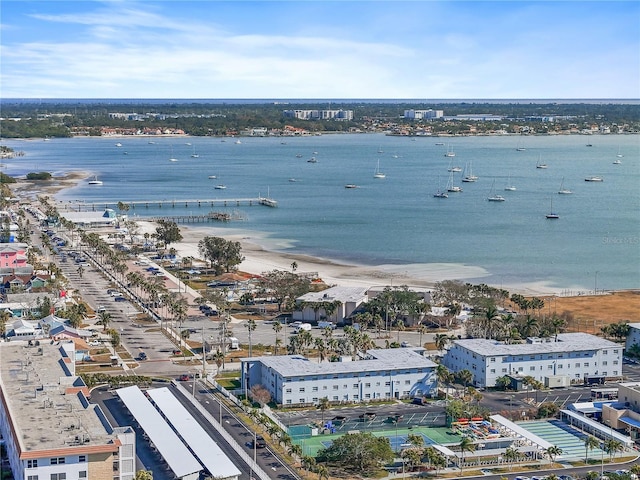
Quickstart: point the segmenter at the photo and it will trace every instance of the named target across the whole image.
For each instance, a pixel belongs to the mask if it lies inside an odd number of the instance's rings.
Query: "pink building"
[[[26,252],[27,244],[21,243],[0,243],[0,268],[10,268],[14,269],[27,266],[27,259]]]

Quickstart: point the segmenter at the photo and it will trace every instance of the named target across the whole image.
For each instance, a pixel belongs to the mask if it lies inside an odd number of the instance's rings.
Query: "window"
[[[333,401],[338,401],[338,396],[334,396],[332,397]]]
[[[549,370],[552,370],[553,369],[553,365],[551,364],[549,364],[548,367]]]
[[[405,380],[405,385],[409,385],[411,384],[411,380]]]
[[[312,387],[312,391],[316,392],[317,390],[318,392],[318,388],[319,387],[316,386]]]
[[[300,387],[299,390],[300,394],[301,393],[305,392],[305,387]]]
[[[606,360],[601,363],[603,364],[601,365],[606,366],[608,362]]]
[[[313,397],[312,400],[313,403],[317,403],[319,401],[318,397]]]
[[[495,373],[495,369],[491,369],[490,372],[491,373]]]
[[[495,362],[495,357],[490,357],[490,362]]]
[[[55,458],[52,458],[50,462],[51,465],[65,464],[65,457],[59,457]]]
[[[371,398],[371,394],[365,394],[365,399],[369,399]]]
[[[324,385],[323,388],[323,390],[327,390],[328,386],[327,388],[327,385]]]
[[[388,380],[386,383],[385,381],[385,386],[390,386],[390,382]]]
[[[584,362],[584,367],[589,367],[589,362]]]
[[[38,475],[28,475],[27,478],[27,480],[38,480]]]
[[[618,365],[618,360],[614,360],[613,363],[614,365]]]
[[[507,368],[502,368],[502,373],[507,373]]]
[[[51,474],[51,480],[66,480],[66,473],[53,473],[55,474]]]
[[[292,403],[291,399],[287,399],[286,402],[287,404],[291,404]]]
[[[333,385],[333,390],[338,390],[339,388],[339,386],[337,385]]]
[[[603,349],[602,354],[606,354],[604,355],[608,354],[608,350],[604,350]]]
[[[87,478],[87,472],[85,471],[80,471],[79,474],[79,479]]]
[[[300,398],[298,403],[303,404],[305,403],[305,398]]]
[[[80,463],[86,462],[86,455],[79,455],[78,460],[79,464]]]
[[[535,368],[537,367],[533,366],[530,366],[530,371],[535,371]]]
[[[558,364],[557,367],[558,369],[562,369],[563,367],[563,365],[562,364]]]
[[[618,354],[618,349],[614,349],[613,352],[614,354]]]
[[[369,388],[371,387],[371,383],[365,383],[365,388]]]
[[[579,368],[580,367],[580,363],[576,363],[575,366],[575,367]]]
[[[32,459],[34,460],[27,460],[27,468],[34,468],[38,467],[38,460],[36,459]]]
[[[291,388],[287,388],[285,391],[285,393],[291,393],[292,391],[292,389]]]
[[[353,389],[358,389],[359,385],[358,383],[354,383],[353,385]]]

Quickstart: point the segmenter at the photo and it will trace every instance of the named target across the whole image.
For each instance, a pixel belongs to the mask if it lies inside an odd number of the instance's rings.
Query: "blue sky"
[[[5,0],[1,2],[1,94],[3,98],[394,98],[426,99],[525,98],[640,98],[640,1],[497,1],[280,1],[46,1]]]

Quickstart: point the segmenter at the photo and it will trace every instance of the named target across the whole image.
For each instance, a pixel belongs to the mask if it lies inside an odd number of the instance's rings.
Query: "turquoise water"
[[[254,207],[237,208],[247,220],[214,227],[245,230],[267,247],[365,265],[399,264],[409,272],[418,265],[447,264],[453,272],[462,265],[481,267],[487,275],[467,280],[499,285],[543,282],[556,291],[599,289],[640,288],[640,135],[579,136],[419,138],[392,137],[379,134],[356,135],[328,135],[300,138],[241,138],[241,144],[218,138],[85,138],[3,142],[27,154],[7,162],[4,171],[11,176],[42,169],[58,174],[72,170],[86,170],[95,173],[105,184],[99,187],[83,185],[60,193],[60,200],[121,201],[168,199],[242,198],[269,194],[279,202],[278,208]],[[450,161],[462,167],[470,161],[479,180],[475,183],[460,183],[460,173],[455,180],[465,190],[446,199],[432,198],[438,188],[444,188],[450,175],[447,171]],[[506,202],[487,202],[493,183]],[[166,209],[135,209],[138,216],[167,213]],[[174,208],[176,213],[205,213],[209,208]],[[546,220],[552,201],[560,220]],[[573,195],[557,195],[562,179]],[[372,178],[378,161],[386,179]],[[584,182],[585,176],[603,176],[602,183]],[[448,146],[457,154],[453,159],[444,156]],[[619,151],[623,156],[621,165],[613,165]],[[548,165],[548,169],[536,169],[538,160]],[[518,190],[503,191],[508,181]],[[227,190],[214,190],[215,184],[226,184]],[[360,188],[344,189],[345,184],[356,184]],[[314,155],[318,163],[306,162]]]

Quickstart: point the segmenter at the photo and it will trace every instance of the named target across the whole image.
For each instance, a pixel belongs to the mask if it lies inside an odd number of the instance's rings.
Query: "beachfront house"
[[[312,360],[299,355],[245,358],[241,359],[241,380],[248,390],[258,384],[270,392],[273,401],[282,405],[308,405],[317,404],[321,398],[325,397],[332,403],[354,403],[395,399],[405,399],[432,395],[435,391],[436,380],[435,369],[437,365],[421,354],[422,349],[401,348],[403,349],[375,349],[369,350],[355,361],[348,357],[342,357],[341,361],[333,362]]]
[[[361,287],[354,287],[336,286],[319,292],[310,292],[301,296],[296,299],[296,306],[292,316],[293,320],[312,323],[316,323],[321,320],[331,321],[337,324],[344,322],[345,318],[349,317],[359,306],[368,301],[367,288]]]
[[[10,269],[15,270],[15,269],[27,266],[27,261],[26,250],[28,245],[24,243],[18,243],[15,242],[11,243],[0,243],[0,268]]]
[[[576,383],[582,384],[588,379],[597,378],[603,380],[620,379],[622,374],[622,345],[585,333],[563,333],[551,338],[527,338],[526,343],[514,343],[508,344],[490,339],[466,339],[454,340],[452,345],[443,358],[443,364],[453,372],[468,370],[473,374],[472,384],[477,387],[494,387],[498,378],[506,376],[530,376],[549,387],[570,385]]]

